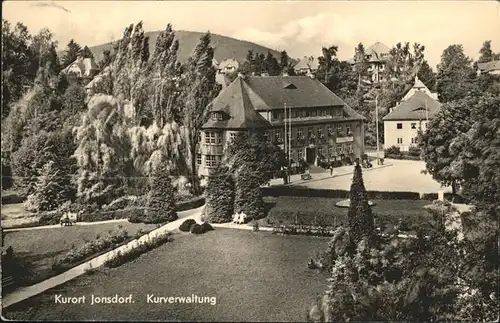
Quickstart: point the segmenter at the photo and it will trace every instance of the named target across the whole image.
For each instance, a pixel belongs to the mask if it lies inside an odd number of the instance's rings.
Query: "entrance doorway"
[[[309,164],[314,164],[316,157],[316,149],[315,147],[309,148],[311,147],[307,147],[306,150],[306,162]]]

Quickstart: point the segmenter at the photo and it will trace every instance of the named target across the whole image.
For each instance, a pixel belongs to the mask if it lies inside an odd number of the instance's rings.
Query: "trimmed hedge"
[[[23,203],[24,201],[24,199],[20,196],[16,194],[10,194],[8,195],[2,195],[1,198],[1,203],[2,205],[13,204]]]
[[[313,189],[301,186],[289,186],[287,187],[265,187],[261,188],[263,195],[276,197],[283,196],[306,197],[344,198],[349,198],[349,191],[347,190]],[[420,200],[420,193],[415,192],[395,191],[368,191],[367,193],[369,199],[378,200]]]
[[[419,156],[415,156],[403,154],[399,155],[392,154],[388,154],[384,157],[387,159],[391,159],[408,160],[413,160],[418,161],[422,160]]]
[[[188,200],[183,201],[176,204],[176,209],[178,212],[196,208],[203,206],[205,203],[205,197],[203,196],[198,196],[192,198]]]

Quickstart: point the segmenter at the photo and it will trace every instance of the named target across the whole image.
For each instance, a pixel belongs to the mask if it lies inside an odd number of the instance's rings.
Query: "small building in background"
[[[310,56],[311,57],[305,56],[294,66],[294,70],[297,75],[305,75],[309,76],[313,75],[317,72],[319,64],[317,58]]]
[[[231,59],[226,59],[222,61],[218,64],[218,72],[221,74],[228,74],[237,72],[240,66],[239,62],[233,58],[229,58]]]
[[[390,113],[383,118],[384,126],[384,148],[388,148],[394,146],[399,147],[401,151],[408,151],[410,147],[418,145],[418,135],[419,131],[426,131],[429,120],[439,111],[441,105],[439,102],[424,91],[414,91],[412,95],[392,109]]]
[[[500,60],[495,60],[497,61],[492,61],[484,63],[478,63],[477,66],[477,71],[478,75],[483,74],[485,74],[500,75]]]
[[[418,77],[419,76],[415,76],[415,79],[414,84],[408,91],[404,96],[401,101],[405,101],[407,100],[417,92],[423,92],[425,93],[435,100],[438,100],[438,96],[437,93],[431,92],[427,87]]]
[[[73,78],[80,80],[89,81],[93,79],[100,71],[99,67],[98,67],[93,58],[83,58],[83,56],[79,56],[76,60],[61,71],[63,73],[71,80]]]

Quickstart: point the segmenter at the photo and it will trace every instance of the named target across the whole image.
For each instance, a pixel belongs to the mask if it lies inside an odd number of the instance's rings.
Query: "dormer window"
[[[212,112],[211,117],[212,120],[215,121],[219,121],[223,120],[223,116],[221,112]]]

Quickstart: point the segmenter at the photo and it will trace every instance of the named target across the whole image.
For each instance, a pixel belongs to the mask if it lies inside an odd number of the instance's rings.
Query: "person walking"
[[[333,165],[331,165],[329,166],[330,170],[330,175],[333,176]]]

